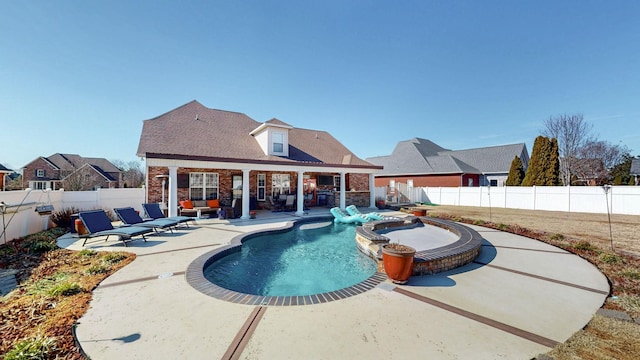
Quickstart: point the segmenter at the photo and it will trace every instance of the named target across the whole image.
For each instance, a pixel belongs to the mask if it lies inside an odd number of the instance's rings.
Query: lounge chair
[[[363,224],[371,220],[362,215],[349,215],[342,210],[338,207],[334,207],[329,210],[335,216],[334,222],[345,223],[358,223]]]
[[[354,216],[359,215],[364,216],[370,220],[382,220],[386,218],[386,217],[376,212],[367,213],[365,214],[359,211],[355,205],[350,205],[346,207],[346,210],[349,215]]]
[[[177,226],[178,222],[167,219],[160,219],[150,220],[146,221],[140,217],[138,213],[131,207],[127,207],[123,208],[114,208],[114,210],[117,215],[123,223],[130,226],[133,225],[151,228],[156,232],[160,229],[169,229],[173,233],[172,227]]]
[[[101,236],[106,236],[105,242],[107,241],[109,236],[114,235],[119,237],[119,240],[123,241],[124,245],[127,247],[126,240],[130,240],[133,236],[141,236],[146,243],[145,233],[146,234],[154,231],[148,227],[132,226],[120,227],[114,228],[109,218],[104,210],[95,210],[91,211],[84,211],[77,214],[84,225],[89,234],[79,235],[84,238],[83,247],[88,239]]]
[[[188,222],[197,220],[194,217],[182,216],[165,217],[158,203],[146,203],[142,205],[147,217],[155,220],[160,219],[165,219],[169,220],[176,221],[180,224],[183,223],[188,227]]]

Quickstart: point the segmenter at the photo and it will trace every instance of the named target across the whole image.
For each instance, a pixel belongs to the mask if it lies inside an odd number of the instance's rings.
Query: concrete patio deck
[[[337,301],[305,306],[249,306],[222,301],[200,293],[188,284],[184,275],[187,266],[201,254],[224,245],[239,234],[281,226],[297,217],[292,213],[263,213],[256,219],[240,220],[199,219],[196,226],[169,234],[149,237],[148,242],[134,241],[126,248],[116,240],[91,242],[84,248],[137,253],[136,260],[101,283],[95,290],[90,309],[79,321],[76,334],[82,348],[91,359],[146,359],[150,358],[213,359],[403,359],[417,356],[440,359],[529,359],[564,341],[586,324],[601,306],[610,290],[607,279],[591,264],[558,248],[524,237],[470,225],[485,238],[481,254],[474,263],[445,273],[412,278],[407,285],[397,286],[387,281],[364,293]],[[58,240],[61,247],[80,250],[82,241],[66,235]],[[313,209],[308,216],[329,215],[328,209]],[[393,216],[405,215],[390,211]]]

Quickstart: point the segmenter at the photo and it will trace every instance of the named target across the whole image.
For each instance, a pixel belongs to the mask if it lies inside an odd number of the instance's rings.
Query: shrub
[[[475,225],[483,225],[485,222],[482,220],[476,220],[472,223]]]
[[[555,233],[557,234],[552,234],[550,237],[551,240],[563,240],[565,238],[563,234]]]
[[[114,264],[119,262],[125,259],[127,257],[124,254],[115,252],[111,252],[111,253],[106,254],[103,259],[106,263]]]
[[[54,250],[57,248],[57,244],[46,241],[42,241],[40,240],[38,241],[32,242],[29,246],[29,248],[30,252],[35,253],[40,253],[49,251]]]
[[[83,257],[92,257],[98,254],[97,253],[95,250],[88,249],[84,249],[78,252],[78,256]]]
[[[610,253],[603,253],[599,255],[599,259],[605,263],[610,264],[616,263],[620,261],[621,259],[618,255]]]
[[[576,249],[586,251],[595,251],[596,249],[591,243],[585,240],[580,240],[582,241],[578,241],[574,246]]]
[[[50,217],[53,222],[59,227],[68,229],[72,226],[71,223],[71,214],[77,214],[80,210],[74,207],[69,207],[71,208],[66,208],[58,211],[54,211]]]
[[[55,285],[47,291],[47,294],[52,297],[63,296],[70,296],[78,293],[82,291],[82,290],[79,284],[68,282],[64,282]]]
[[[638,280],[640,280],[640,271],[634,268],[627,268],[621,271],[621,275],[628,278]]]
[[[110,267],[103,265],[93,265],[86,269],[85,272],[90,275],[95,275],[99,274],[106,273],[110,270]]]
[[[506,230],[508,229],[508,225],[506,225],[501,223],[497,225],[497,228],[501,230]]]
[[[38,360],[41,359],[49,359],[49,354],[55,347],[55,339],[38,335],[37,336],[27,339],[22,340],[15,345],[11,350],[4,355],[4,360],[34,359]]]

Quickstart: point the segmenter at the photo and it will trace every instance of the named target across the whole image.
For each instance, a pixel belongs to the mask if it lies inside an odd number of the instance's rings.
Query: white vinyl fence
[[[507,187],[483,187],[414,187],[411,194],[404,193],[399,198],[405,199],[409,202],[417,202],[449,205],[522,209],[573,212],[598,213],[607,213],[635,215],[640,215],[640,186],[613,186],[606,188],[598,186],[573,187],[559,186]],[[385,198],[389,202],[397,199],[388,196],[386,187],[377,187],[375,196]],[[406,192],[408,187],[397,184],[396,186]]]
[[[40,216],[35,208],[40,205],[53,205],[55,211],[63,210],[71,207],[81,210],[103,209],[108,210],[118,207],[132,207],[143,213],[142,205],[145,201],[145,188],[123,188],[121,189],[99,189],[95,191],[63,191],[33,190],[0,192],[0,240],[0,244],[47,229],[49,221],[49,215]]]

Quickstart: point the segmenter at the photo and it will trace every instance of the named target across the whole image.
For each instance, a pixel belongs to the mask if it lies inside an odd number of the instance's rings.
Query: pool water
[[[350,224],[335,224],[331,222],[297,225],[288,232],[259,235],[244,242],[240,250],[215,261],[204,270],[205,277],[210,281],[224,288],[243,293],[264,296],[300,296],[317,294],[334,291],[357,284],[371,277],[377,270],[376,263],[357,249],[355,243],[355,226]]]

